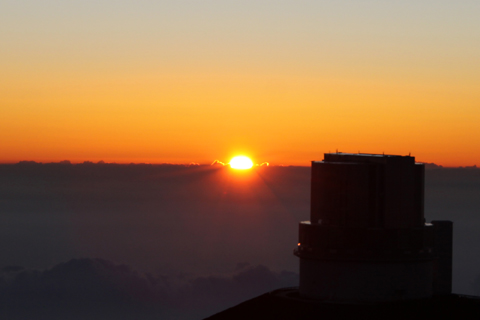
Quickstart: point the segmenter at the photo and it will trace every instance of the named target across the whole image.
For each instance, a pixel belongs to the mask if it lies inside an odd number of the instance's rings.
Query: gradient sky
[[[305,165],[331,151],[411,154],[421,161],[451,166],[480,164],[480,2],[476,0],[454,1],[349,1],[345,0],[325,1],[166,1],[126,0],[67,1],[1,0],[0,8],[0,162],[15,162],[20,160],[53,161],[68,159],[73,161],[208,163],[216,159],[223,161],[238,153],[248,154],[258,163]]]

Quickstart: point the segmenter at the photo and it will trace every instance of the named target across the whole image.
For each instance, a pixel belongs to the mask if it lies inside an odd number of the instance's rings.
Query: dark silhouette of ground
[[[242,319],[257,320],[273,319],[280,320],[305,320],[315,319],[328,320],[333,319],[337,320],[346,319],[394,320],[417,319],[463,319],[480,319],[480,298],[476,297],[452,294],[447,296],[440,296],[428,299],[400,302],[365,305],[355,304],[339,304],[299,299],[298,289],[286,288],[267,293],[242,303],[205,319],[206,320],[238,320]]]

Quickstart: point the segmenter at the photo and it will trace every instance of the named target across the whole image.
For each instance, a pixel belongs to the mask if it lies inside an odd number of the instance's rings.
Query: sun
[[[238,169],[242,170],[249,169],[253,167],[253,163],[251,159],[245,156],[237,156],[233,158],[232,158],[229,163],[230,167],[234,169]]]

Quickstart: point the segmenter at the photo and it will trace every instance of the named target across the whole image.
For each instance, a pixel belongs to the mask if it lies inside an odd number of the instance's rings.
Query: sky
[[[126,0],[64,1],[3,0],[0,6],[0,162],[16,162],[21,160],[81,162],[85,161],[171,163],[210,163],[214,160],[227,161],[234,155],[245,154],[258,163],[308,166],[311,160],[321,160],[323,153],[336,151],[414,155],[418,161],[431,162],[446,166],[480,165],[480,27],[480,2],[471,0],[459,1],[359,1],[347,0],[325,1],[168,1]]]

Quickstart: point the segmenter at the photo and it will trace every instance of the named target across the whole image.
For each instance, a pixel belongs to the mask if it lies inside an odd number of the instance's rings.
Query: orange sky
[[[480,38],[479,5],[455,4],[439,1],[429,7],[411,2],[379,4],[371,0],[362,5],[349,1],[321,5],[310,1],[298,3],[280,1],[278,7],[252,2],[226,4],[219,1],[206,1],[203,6],[192,0],[180,5],[153,4],[147,1],[110,8],[114,1],[101,0],[100,4],[64,3],[52,0],[48,11],[31,0],[22,6],[8,1],[0,6],[0,41],[3,47],[0,53],[0,162],[15,162],[20,160],[81,162],[85,161],[175,163],[226,161],[240,153],[251,156],[257,164],[268,160],[271,164],[309,165],[310,160],[319,160],[329,151],[411,154],[419,161],[451,166],[480,165]]]

